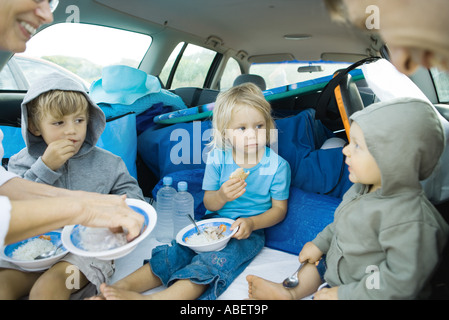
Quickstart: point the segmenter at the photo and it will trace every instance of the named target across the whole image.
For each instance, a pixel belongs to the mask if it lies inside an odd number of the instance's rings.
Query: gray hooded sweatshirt
[[[79,190],[109,194],[126,194],[130,198],[144,199],[142,192],[137,182],[129,173],[123,160],[110,152],[95,146],[107,123],[103,111],[92,101],[79,83],[61,74],[55,73],[44,77],[30,88],[23,101],[21,107],[22,135],[27,146],[9,159],[8,169],[26,179],[72,190]],[[35,136],[28,131],[28,122],[27,103],[43,93],[52,90],[78,91],[84,94],[89,104],[90,112],[87,128],[86,138],[79,152],[72,157],[60,168],[55,172],[45,165],[41,157],[48,146],[41,136]]]
[[[420,100],[409,98],[399,98],[386,102],[378,103],[356,113],[350,118],[362,128],[368,149],[373,156],[381,172],[381,188],[368,194],[369,186],[355,183],[347,192],[335,213],[334,222],[329,225],[312,241],[326,256],[327,269],[324,278],[332,286],[338,286],[338,299],[413,299],[422,296],[423,291],[438,262],[449,235],[449,227],[439,213],[424,195],[420,182],[432,173],[444,148],[444,133],[443,128],[432,106]]]

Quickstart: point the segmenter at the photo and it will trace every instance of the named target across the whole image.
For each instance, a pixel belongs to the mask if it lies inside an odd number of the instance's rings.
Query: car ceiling
[[[263,61],[280,54],[286,54],[297,60],[319,60],[323,58],[333,60],[341,59],[336,55],[323,55],[323,53],[345,53],[364,55],[377,51],[380,46],[379,41],[373,36],[349,26],[335,23],[331,20],[323,2],[319,0],[125,0],[80,0],[75,2],[62,0],[54,18],[64,17],[61,7],[65,4],[74,3],[79,7],[82,20],[106,25],[113,21],[122,20],[120,27],[147,33],[156,36],[164,31],[185,32],[205,43],[212,36],[219,38],[216,48],[223,52],[227,51],[247,53],[247,57],[255,61]],[[302,40],[285,40],[284,35],[301,34],[311,35],[311,38]],[[350,61],[350,55],[342,58]],[[361,56],[355,56],[352,60],[357,60]],[[263,55],[261,59],[256,58]]]

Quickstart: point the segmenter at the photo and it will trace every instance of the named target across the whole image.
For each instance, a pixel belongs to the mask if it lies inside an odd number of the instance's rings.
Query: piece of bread
[[[247,178],[250,172],[248,171],[246,172],[242,169],[244,168],[237,168],[232,174],[231,172],[230,179],[238,178],[236,179],[245,180]]]

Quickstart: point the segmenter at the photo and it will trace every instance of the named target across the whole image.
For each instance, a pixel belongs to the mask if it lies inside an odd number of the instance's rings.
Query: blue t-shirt
[[[257,215],[266,211],[272,207],[271,199],[280,200],[288,200],[291,177],[291,171],[288,162],[274,152],[270,148],[266,147],[264,155],[260,162],[253,167],[243,170],[250,173],[246,180],[247,184],[245,193],[238,198],[225,204],[218,212],[221,216],[233,219],[240,217],[247,217]],[[234,162],[231,150],[226,151],[215,149],[208,155],[202,189],[208,191],[215,191],[219,189],[223,183],[228,180],[232,172],[240,167]],[[212,213],[209,210],[205,213]]]

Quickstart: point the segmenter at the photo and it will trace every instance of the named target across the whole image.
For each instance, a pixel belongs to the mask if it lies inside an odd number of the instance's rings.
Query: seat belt
[[[339,72],[333,77],[323,89],[318,99],[316,108],[315,119],[324,119],[326,116],[326,111],[332,97],[335,93],[335,89],[340,83],[346,74],[358,67],[366,63],[370,63],[378,60],[381,57],[369,57],[356,62],[345,69]]]

